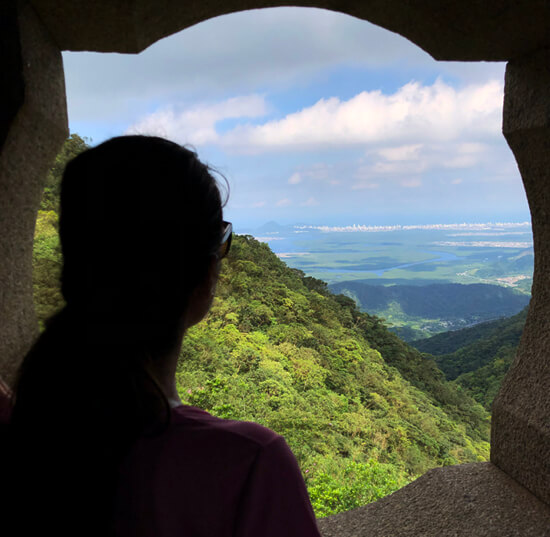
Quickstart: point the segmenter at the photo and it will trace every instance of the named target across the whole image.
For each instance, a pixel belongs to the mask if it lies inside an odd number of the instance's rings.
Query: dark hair
[[[41,533],[47,531],[49,521],[57,535],[63,526],[75,534],[109,535],[112,531],[113,509],[119,463],[140,434],[158,434],[170,420],[170,407],[151,370],[151,365],[174,349],[181,334],[181,323],[191,293],[204,280],[212,257],[220,246],[222,226],[222,204],[218,187],[209,168],[198,160],[196,153],[159,137],[125,136],[112,139],[75,157],[65,168],[61,190],[60,236],[64,261],[61,282],[66,305],[49,323],[21,364],[17,380],[11,426],[17,461],[14,473],[16,503],[23,500],[25,513],[32,509],[45,519],[40,522]]]

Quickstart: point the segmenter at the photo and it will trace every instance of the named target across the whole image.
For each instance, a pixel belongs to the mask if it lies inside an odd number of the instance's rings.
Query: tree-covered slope
[[[332,284],[330,288],[335,292],[347,291],[353,293],[363,311],[374,312],[385,310],[393,302],[398,302],[406,315],[430,318],[475,318],[500,317],[515,314],[529,303],[529,296],[517,292],[510,288],[487,284],[471,284],[467,285],[454,283],[432,284],[423,286],[409,285],[397,285],[389,286],[371,285],[361,282],[350,281]]]
[[[249,237],[235,237],[234,247],[222,274],[216,302],[208,319],[190,331],[184,343],[178,377],[180,392],[184,400],[224,417],[257,421],[284,435],[301,464],[318,515],[360,504],[346,496],[346,485],[350,480],[359,487],[357,468],[376,468],[380,476],[387,472],[388,479],[396,486],[434,466],[482,459],[487,456],[488,415],[482,408],[445,380],[433,361],[427,359],[388,330],[379,319],[359,312],[350,298],[329,294],[324,283],[289,268],[264,245]],[[371,487],[377,480],[370,477]]]
[[[461,386],[477,401],[490,411],[494,400],[499,390],[503,380],[514,360],[517,349],[517,345],[502,345],[496,351],[487,364],[473,371],[463,374],[456,378],[455,383]]]
[[[218,297],[207,320],[191,330],[184,341],[178,373],[178,387],[183,400],[222,417],[260,422],[286,437],[302,468],[317,514],[321,516],[357,506],[387,494],[433,466],[486,459],[488,455],[488,414],[480,407],[445,380],[436,366],[387,330],[379,319],[360,313],[349,298],[331,296],[324,284],[287,267],[265,246],[251,237],[237,237],[218,286]],[[36,289],[36,298],[57,293],[55,281],[45,290],[43,279]]]
[[[58,235],[58,218],[61,178],[67,162],[89,147],[88,140],[72,133],[65,143],[57,157],[53,166],[47,175],[35,228],[33,260],[33,282],[36,313],[42,329],[44,320],[52,315],[63,306],[64,302],[59,292],[58,285],[61,269],[61,252]]]
[[[207,319],[191,329],[185,337],[177,373],[178,390],[184,402],[201,407],[220,417],[259,422],[283,435],[298,458],[317,516],[323,516],[362,505],[392,492],[416,476],[435,466],[480,460],[488,458],[489,414],[458,387],[446,381],[435,363],[391,333],[380,319],[360,312],[350,298],[331,294],[325,284],[285,265],[266,245],[246,236],[235,236],[230,255],[224,262],[215,302]],[[56,211],[40,211],[35,240],[35,297],[41,322],[61,305],[58,277],[61,262],[56,227]]]
[[[527,314],[527,307],[518,314],[512,317],[486,323],[482,323],[474,327],[454,332],[439,334],[431,338],[414,342],[414,345],[422,351],[437,355],[435,359],[449,380],[456,379],[455,383],[461,385],[479,402],[489,409],[497,393],[501,383],[513,360],[522,334]]]
[[[460,349],[483,340],[498,338],[500,335],[500,340],[509,343],[518,344],[527,315],[527,308],[524,309],[514,316],[483,323],[474,326],[459,330],[442,333],[428,338],[415,341],[410,344],[422,352],[437,356],[442,355],[448,355]]]
[[[345,294],[355,300],[362,311],[383,317],[395,326],[394,330],[402,337],[411,341],[430,334],[463,327],[488,320],[515,314],[529,303],[529,295],[503,286],[484,284],[471,284],[467,285],[454,283],[432,284],[422,286],[414,285],[394,285],[390,286],[370,285],[362,281],[348,281],[333,284],[329,287],[335,292]]]
[[[448,379],[452,380],[463,374],[472,372],[490,363],[497,354],[504,348],[514,349],[518,346],[526,319],[527,309],[525,309],[517,315],[491,323],[484,323],[471,329],[465,329],[454,333],[451,337],[454,342],[461,340],[465,343],[453,352],[435,356],[435,360]],[[475,330],[473,337],[469,339],[469,330]],[[430,347],[426,343],[425,347]]]

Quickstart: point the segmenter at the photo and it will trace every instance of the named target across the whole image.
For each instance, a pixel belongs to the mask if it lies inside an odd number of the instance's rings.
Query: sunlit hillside
[[[184,341],[177,377],[180,395],[185,403],[200,407],[222,418],[257,421],[283,435],[298,459],[317,515],[323,516],[365,504],[392,492],[431,467],[486,459],[488,455],[488,415],[483,408],[445,381],[436,366],[387,330],[377,318],[359,312],[348,297],[332,295],[321,281],[305,277],[297,271],[289,268],[264,245],[249,237],[237,237],[221,276],[217,299],[207,320],[191,330]],[[55,274],[60,264],[52,213],[43,212],[37,228],[35,259],[37,310],[41,316],[61,303]]]

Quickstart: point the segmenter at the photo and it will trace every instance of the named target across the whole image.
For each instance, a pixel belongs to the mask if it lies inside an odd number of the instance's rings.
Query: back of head
[[[39,472],[43,483],[53,476],[50,465],[55,462],[55,480],[65,489],[57,499],[33,496],[35,503],[42,502],[55,520],[64,514],[53,509],[53,502],[85,517],[92,516],[100,529],[110,522],[117,466],[136,437],[169,420],[169,406],[150,369],[151,362],[162,359],[177,343],[189,297],[205,277],[209,263],[219,247],[222,225],[222,207],[218,187],[207,166],[201,163],[193,152],[166,140],[154,137],[128,136],[110,140],[77,156],[68,164],[63,177],[61,195],[60,236],[63,254],[62,291],[67,306],[53,318],[22,363],[16,388],[11,428],[20,464],[14,466],[21,497],[27,495],[33,472]]]
[[[136,136],[115,138],[78,156],[67,167],[62,183],[60,233],[64,262],[62,277],[62,291],[68,306],[84,307],[90,317],[123,319],[145,325],[162,323],[181,315],[190,292],[204,274],[210,257],[218,247],[221,231],[221,207],[219,191],[207,167],[199,161],[194,153],[163,139]]]

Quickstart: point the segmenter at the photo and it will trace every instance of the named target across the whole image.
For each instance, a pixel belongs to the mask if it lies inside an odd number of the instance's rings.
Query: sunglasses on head
[[[222,259],[227,256],[229,252],[231,244],[232,236],[232,223],[225,221],[222,222],[223,229],[221,242],[218,253],[218,259]]]

